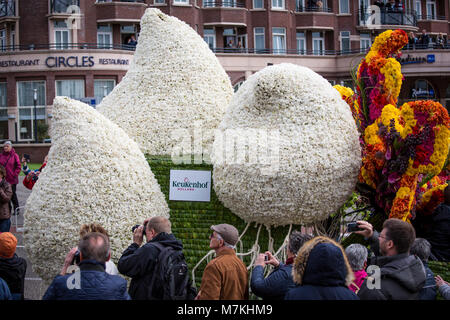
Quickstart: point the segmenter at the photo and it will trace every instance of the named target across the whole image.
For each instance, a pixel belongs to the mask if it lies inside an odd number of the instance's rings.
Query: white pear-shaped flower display
[[[26,203],[24,228],[25,232],[24,240],[26,249],[33,266],[33,270],[45,280],[50,281],[60,270],[65,257],[69,250],[78,244],[80,226],[85,223],[99,223],[109,232],[112,258],[116,263],[123,252],[132,241],[132,226],[143,223],[144,219],[153,216],[162,216],[169,217],[169,208],[157,182],[143,154],[136,143],[120,128],[88,105],[65,97],[56,97],[54,101],[51,131],[52,144],[47,165],[40,175]]]
[[[229,78],[216,57],[202,38],[190,26],[174,17],[163,14],[159,9],[148,8],[141,20],[141,30],[133,60],[127,73],[122,80],[96,109],[117,124],[137,143],[145,154],[158,155],[172,155],[176,147],[175,153],[200,153],[200,150],[190,150],[195,128],[201,130],[204,138],[200,141],[204,151],[208,156],[213,140],[213,130],[217,128],[231,99],[233,92]]]
[[[234,96],[216,135],[212,155],[214,188],[220,200],[234,213],[248,222],[256,222],[268,225],[309,224],[326,218],[344,204],[354,189],[360,168],[361,156],[357,129],[350,110],[339,94],[326,79],[307,68],[291,64],[281,64],[268,67],[249,77]]]

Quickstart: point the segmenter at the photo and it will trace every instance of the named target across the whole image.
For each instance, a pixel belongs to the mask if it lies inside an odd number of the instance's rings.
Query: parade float
[[[430,214],[442,200],[449,143],[449,120],[447,111],[439,103],[420,101],[397,105],[402,79],[400,64],[394,59],[408,39],[402,30],[388,31],[380,35],[360,65],[355,76],[356,92],[344,87],[332,88],[328,81],[308,68],[287,64],[267,67],[251,76],[234,95],[228,77],[215,56],[197,33],[182,21],[164,14],[157,9],[147,9],[141,21],[141,32],[134,59],[127,74],[96,110],[66,98],[55,98],[51,148],[47,166],[26,204],[25,225],[25,244],[36,272],[46,280],[57,274],[65,255],[76,243],[80,224],[87,222],[99,222],[108,230],[112,239],[112,256],[115,263],[123,250],[132,241],[131,227],[149,217],[159,215],[170,216],[173,234],[183,242],[186,259],[198,286],[204,266],[214,256],[209,248],[210,225],[228,222],[237,227],[240,233],[237,251],[249,268],[259,252],[270,250],[283,260],[288,236],[292,229],[308,226],[334,237],[327,228],[318,228],[322,223],[335,226],[339,233],[349,207],[373,208],[368,219],[379,226],[384,219],[393,217],[411,221],[418,214]],[[360,240],[349,237],[343,240],[348,243]]]

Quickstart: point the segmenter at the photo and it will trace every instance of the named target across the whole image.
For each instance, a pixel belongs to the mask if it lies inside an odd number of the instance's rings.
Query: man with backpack
[[[127,276],[132,278],[129,290],[129,294],[133,300],[165,300],[194,299],[195,293],[190,294],[189,277],[188,268],[182,250],[182,244],[171,232],[171,225],[169,220],[163,217],[154,217],[143,222],[145,224],[135,229],[133,235],[133,242],[123,253],[117,265],[119,272]],[[144,233],[149,241],[141,247]]]

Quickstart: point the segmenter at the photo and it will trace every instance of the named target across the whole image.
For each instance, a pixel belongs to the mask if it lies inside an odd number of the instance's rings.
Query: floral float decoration
[[[448,158],[450,132],[449,128],[450,120],[447,110],[438,102],[430,101],[415,101],[397,105],[403,78],[400,63],[394,58],[400,54],[400,50],[408,41],[407,34],[402,30],[388,30],[378,36],[369,52],[359,65],[354,79],[357,87],[355,94],[351,89],[340,86],[334,86],[341,93],[342,99],[348,103],[360,133],[360,140],[363,156],[359,177],[359,182],[372,192],[374,205],[386,213],[391,218],[397,218],[407,221],[415,218],[416,212],[430,214],[438,204],[443,201],[443,191],[447,185],[446,169]]]

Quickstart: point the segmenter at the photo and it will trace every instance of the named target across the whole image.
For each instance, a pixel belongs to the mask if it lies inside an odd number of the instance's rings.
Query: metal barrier
[[[23,223],[19,229],[18,222],[18,216],[19,216],[18,212],[20,209],[25,209],[25,206],[20,206],[16,208],[14,213],[13,215],[15,218],[15,228],[17,233],[22,233],[24,232],[23,225]],[[25,212],[22,210],[23,214]]]

